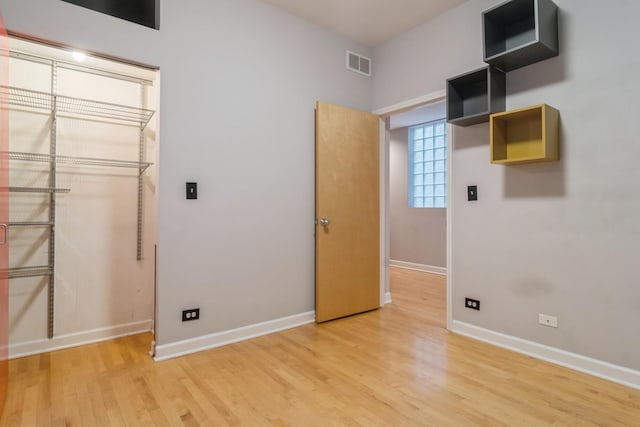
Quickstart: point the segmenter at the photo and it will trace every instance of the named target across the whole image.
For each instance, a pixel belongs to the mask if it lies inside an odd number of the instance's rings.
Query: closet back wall
[[[371,78],[345,70],[345,49],[370,57],[372,50],[258,0],[191,0],[162,2],[160,31],[149,29],[60,1],[34,0],[27,2],[0,0],[0,7],[8,29],[161,67],[161,88],[158,247],[158,344],[164,344],[314,311],[314,107],[316,99],[371,111]],[[195,306],[201,307],[201,320],[181,323],[181,310]],[[185,181],[198,181],[199,200],[185,200]]]

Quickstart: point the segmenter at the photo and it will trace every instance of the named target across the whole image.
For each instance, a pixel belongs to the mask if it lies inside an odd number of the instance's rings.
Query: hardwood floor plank
[[[381,309],[319,325],[312,324],[155,364],[147,354],[152,335],[144,334],[10,361],[10,383],[6,407],[0,418],[0,426],[222,426],[457,426],[640,426],[640,391],[635,390],[448,332],[445,328],[446,277],[393,267],[391,274],[393,303]]]

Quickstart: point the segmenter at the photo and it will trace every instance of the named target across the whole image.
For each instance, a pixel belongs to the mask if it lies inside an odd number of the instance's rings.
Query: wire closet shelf
[[[15,193],[69,193],[71,189],[65,188],[43,187],[25,187],[11,186],[9,187],[0,187],[0,192],[7,192],[7,191]]]
[[[0,158],[7,158],[13,160],[43,162],[52,162],[66,164],[113,167],[138,168],[141,173],[153,164],[149,162],[142,162],[84,157],[79,157],[59,155],[54,155],[34,153],[16,152],[11,151],[9,152],[0,152]]]
[[[10,105],[51,111],[55,109],[56,113],[98,118],[139,125],[142,129],[146,126],[154,114],[153,110],[134,107],[61,95],[54,95],[50,93],[8,86],[0,85],[0,99],[7,100]]]
[[[53,273],[53,269],[49,266],[31,266],[29,267],[21,267],[11,268],[1,273],[7,274],[9,279],[17,278],[21,278],[41,276],[48,276]]]

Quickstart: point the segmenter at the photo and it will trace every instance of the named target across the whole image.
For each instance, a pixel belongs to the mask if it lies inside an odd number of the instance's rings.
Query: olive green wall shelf
[[[498,164],[518,164],[559,160],[559,110],[544,104],[533,106],[490,115],[490,143],[491,163]]]

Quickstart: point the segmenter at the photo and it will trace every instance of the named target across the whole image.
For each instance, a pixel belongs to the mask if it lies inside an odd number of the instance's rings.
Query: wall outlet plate
[[[182,312],[182,320],[183,322],[187,321],[198,320],[199,319],[200,309],[198,308],[194,308],[190,309],[184,310]]]
[[[480,301],[475,299],[467,298],[465,298],[465,307],[468,308],[479,311],[480,309]]]
[[[557,328],[558,326],[558,317],[544,314],[539,313],[539,324],[550,327]]]

